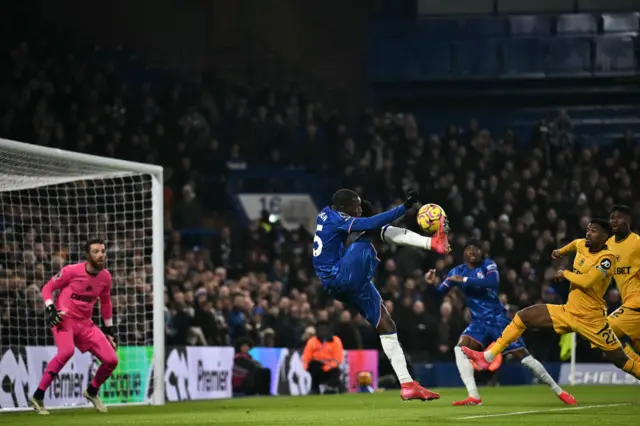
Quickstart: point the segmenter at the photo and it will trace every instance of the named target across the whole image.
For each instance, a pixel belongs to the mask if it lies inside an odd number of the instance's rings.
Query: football
[[[438,230],[441,216],[445,216],[446,218],[446,214],[442,207],[436,204],[429,203],[422,206],[419,210],[417,214],[417,222],[420,227],[424,232],[429,233],[434,233]]]

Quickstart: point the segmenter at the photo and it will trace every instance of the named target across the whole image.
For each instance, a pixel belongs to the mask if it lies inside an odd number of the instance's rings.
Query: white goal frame
[[[104,176],[104,169],[111,169],[114,175],[142,174],[151,176],[152,206],[152,236],[153,300],[153,390],[152,399],[144,404],[165,405],[164,375],[165,371],[165,340],[164,317],[164,244],[163,185],[163,168],[160,166],[103,157],[24,143],[0,138],[0,149],[77,163],[87,166],[95,166],[102,170],[90,175],[78,173],[74,174],[70,173],[68,178],[60,177],[56,183],[74,182],[83,179],[98,179]],[[18,189],[39,187],[39,185],[25,185]],[[83,408],[79,407],[52,407],[53,409],[66,408]],[[140,405],[135,403],[126,404],[109,404],[112,405]]]

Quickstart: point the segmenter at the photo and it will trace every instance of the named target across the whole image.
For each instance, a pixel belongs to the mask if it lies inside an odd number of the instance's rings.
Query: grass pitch
[[[432,402],[401,402],[397,389],[375,394],[356,394],[296,397],[262,397],[180,403],[171,403],[164,406],[111,407],[108,414],[100,414],[91,409],[53,410],[49,416],[39,416],[32,412],[19,412],[0,414],[0,425],[12,426],[127,425],[135,426],[148,425],[300,425],[365,426],[414,424],[439,425],[600,425],[626,425],[640,424],[640,386],[585,386],[566,389],[578,399],[579,407],[569,407],[562,404],[548,388],[540,386],[481,388],[484,406],[476,407],[451,407],[451,401],[467,396],[463,389],[446,388],[440,390],[442,399]]]

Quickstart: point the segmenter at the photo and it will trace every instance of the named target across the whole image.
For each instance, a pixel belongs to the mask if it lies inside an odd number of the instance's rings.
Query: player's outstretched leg
[[[568,405],[577,405],[576,399],[570,394],[562,389],[555,381],[540,362],[531,355],[525,348],[516,350],[510,353],[516,358],[520,360],[521,364],[525,366],[543,383],[547,384],[550,388],[558,397],[561,401]]]
[[[522,336],[527,327],[545,328],[549,328],[553,327],[553,323],[546,305],[540,304],[523,309],[516,314],[510,324],[504,329],[500,338],[484,352],[479,352],[463,347],[462,350],[477,367],[482,370],[487,370],[494,371],[500,366],[491,365],[495,358],[500,354],[512,343]]]
[[[610,351],[603,351],[605,358],[615,365],[617,367],[631,375],[640,381],[640,363],[635,361],[627,356],[624,349],[620,346],[618,349]]]
[[[118,365],[118,360],[116,352],[107,338],[99,328],[94,325],[91,329],[87,331],[87,335],[86,339],[88,343],[91,353],[102,362],[87,389],[83,392],[83,396],[89,400],[94,406],[96,410],[103,413],[107,412],[107,408],[100,399],[98,392],[100,387],[111,375]]]
[[[44,397],[46,391],[67,362],[72,358],[75,350],[73,332],[61,325],[53,329],[54,338],[57,348],[57,352],[53,359],[47,365],[38,387],[29,401],[30,406],[40,415],[48,415],[49,413],[44,406]]]
[[[401,398],[406,401],[417,399],[424,401],[436,400],[440,398],[439,394],[428,390],[420,386],[418,382],[414,381],[408,371],[406,359],[403,351],[398,339],[396,327],[394,323],[381,300],[380,301],[380,320],[376,329],[380,335],[381,345],[394,370],[401,385]]]
[[[463,382],[468,393],[468,397],[463,400],[453,402],[452,405],[455,406],[482,405],[482,403],[475,380],[475,369],[468,357],[462,352],[462,347],[466,347],[477,350],[482,350],[482,345],[476,341],[467,336],[462,336],[454,350],[456,360],[456,364]]]

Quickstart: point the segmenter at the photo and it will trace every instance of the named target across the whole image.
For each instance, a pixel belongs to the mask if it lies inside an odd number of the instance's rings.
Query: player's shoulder
[[[586,240],[583,238],[579,239],[575,239],[577,251],[578,250],[582,250],[586,249]]]
[[[68,264],[62,268],[62,271],[66,273],[72,273],[77,274],[86,271],[85,266],[86,262],[81,262],[79,263]]]
[[[486,258],[483,262],[482,267],[488,271],[497,270],[497,264],[490,258]]]
[[[605,271],[607,271],[612,268],[615,264],[617,258],[614,252],[607,247],[599,252],[596,263],[596,267]]]
[[[321,211],[319,216],[324,222],[331,223],[342,223],[350,219],[352,217],[345,213],[337,211],[328,206]]]
[[[101,278],[105,278],[106,279],[111,280],[112,275],[111,274],[109,270],[105,268],[103,268],[100,272],[100,274]]]

